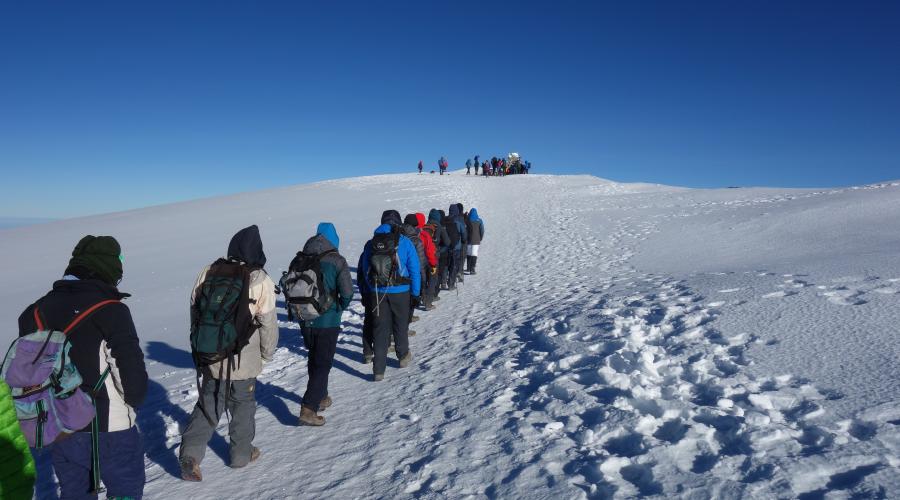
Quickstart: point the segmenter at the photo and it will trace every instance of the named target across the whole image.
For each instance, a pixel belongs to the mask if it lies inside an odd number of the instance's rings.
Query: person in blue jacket
[[[405,236],[400,233],[399,228],[402,222],[399,212],[395,210],[387,210],[382,214],[381,225],[375,229],[373,239],[367,242],[359,262],[357,282],[361,295],[366,296],[373,315],[372,328],[374,353],[373,366],[373,377],[375,381],[383,380],[386,366],[387,353],[392,335],[400,367],[407,367],[412,359],[408,339],[409,312],[411,306],[417,306],[420,300],[421,286],[420,264],[414,244]],[[377,266],[373,267],[373,260],[382,256],[374,249],[373,242],[389,239],[382,235],[392,235],[396,251],[391,257],[392,262],[389,281],[382,285],[376,285],[376,279],[384,279],[378,277]]]

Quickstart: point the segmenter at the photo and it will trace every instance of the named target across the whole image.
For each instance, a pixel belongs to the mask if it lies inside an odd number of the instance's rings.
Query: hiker
[[[467,159],[466,164],[466,175],[470,175],[471,171],[472,164],[472,160],[471,159]]]
[[[437,261],[437,268],[431,276],[428,283],[429,289],[429,293],[432,303],[439,300],[439,292],[445,276],[449,257],[449,249],[452,245],[450,237],[446,229],[442,223],[443,216],[438,209],[431,209],[428,218],[425,228],[432,236],[436,251]]]
[[[479,161],[480,156],[478,155],[474,155],[474,159],[473,162],[476,170],[475,173],[476,177],[478,175],[478,171]]]
[[[462,245],[464,226],[459,220],[459,209],[458,205],[454,204],[449,206],[449,214],[442,219],[442,224],[446,229],[451,240],[451,244],[448,250],[447,268],[446,279],[442,279],[442,284],[445,284],[447,290],[455,290],[457,281],[457,275],[460,269],[459,264],[460,253]]]
[[[464,282],[464,263],[466,262],[468,253],[468,232],[467,228],[468,222],[468,215],[464,211],[463,203],[458,203],[456,204],[458,211],[457,220],[461,223],[460,230],[461,240],[458,263],[457,278],[460,283]]]
[[[304,320],[302,310],[297,314],[301,319],[301,331],[305,347],[308,349],[308,381],[306,391],[303,396],[299,420],[302,425],[319,426],[325,424],[325,419],[317,413],[329,407],[334,403],[328,393],[328,379],[337,346],[338,337],[341,331],[341,317],[344,310],[349,306],[354,292],[349,267],[344,257],[339,254],[339,238],[332,223],[322,222],[317,226],[317,234],[307,241],[302,250],[291,263],[289,270],[315,270],[316,277],[322,286],[320,297],[314,297],[324,311],[313,307],[315,319]],[[285,296],[291,295],[285,288]]]
[[[106,488],[107,496],[141,498],[145,482],[144,459],[142,438],[136,426],[135,408],[142,403],[147,393],[148,379],[139,339],[128,307],[121,301],[129,296],[116,288],[123,277],[123,258],[120,244],[112,237],[87,235],[78,242],[61,280],[55,282],[51,291],[26,308],[19,318],[19,337],[41,330],[65,330],[72,326],[65,338],[70,344],[69,359],[81,377],[81,391],[94,397],[96,432],[92,434],[90,424],[66,438],[55,442],[51,448],[52,463],[60,488],[60,498],[96,498],[100,479]],[[98,477],[91,473],[99,467]]]
[[[485,161],[482,165],[482,176],[486,179],[489,175],[489,165],[488,161]]]
[[[440,175],[443,175],[446,170],[448,167],[448,163],[445,157],[441,156],[438,163],[439,163],[439,167]]]
[[[0,498],[19,499],[30,499],[34,496],[35,463],[29,449],[29,445],[20,427],[14,405],[14,400],[9,387],[4,381],[0,379],[0,437],[0,461],[3,465],[0,475]]]
[[[261,451],[252,444],[255,436],[256,382],[264,363],[272,360],[277,346],[279,333],[275,307],[275,285],[264,269],[266,259],[258,227],[254,224],[237,232],[230,241],[226,256],[200,271],[191,296],[191,343],[200,384],[197,403],[183,432],[180,450],[181,477],[188,481],[202,481],[200,466],[207,446],[223,413],[229,412],[230,468],[241,468],[258,459]],[[235,332],[236,338],[224,345],[220,334],[223,330]],[[225,315],[217,314],[223,304],[231,303],[235,314]],[[209,296],[218,299],[215,304],[210,303]]]
[[[425,231],[425,216],[421,213],[416,213],[412,214],[407,214],[404,219],[404,226],[411,226],[416,228],[416,236],[421,244],[423,253],[419,254],[420,262],[422,298],[420,306],[427,310],[431,302],[431,298],[428,292],[428,280],[431,279],[432,274],[431,270],[436,268],[437,264],[437,257],[435,248],[431,234]],[[419,319],[413,315],[415,308],[411,308],[411,323]],[[417,252],[420,247],[416,243]]]
[[[418,212],[414,214],[424,247],[425,251],[425,262],[423,266],[424,272],[422,280],[422,302],[421,307],[425,310],[429,310],[433,309],[433,296],[430,289],[430,282],[435,280],[438,262],[437,249],[434,243],[433,233],[427,230],[426,225],[426,219],[423,213]]]
[[[382,215],[381,224],[374,232],[374,237],[365,244],[357,281],[361,294],[370,294],[369,300],[374,313],[374,342],[373,381],[381,381],[384,377],[389,343],[392,336],[401,368],[408,366],[412,359],[408,342],[409,304],[418,305],[421,291],[420,265],[414,244],[400,232],[401,219],[397,210],[386,210]]]
[[[403,222],[400,226],[400,234],[404,235],[412,242],[415,249],[419,264],[419,270],[421,283],[424,283],[424,277],[426,276],[425,269],[427,265],[425,249],[424,243],[421,238],[417,220],[414,214],[407,214]],[[420,304],[414,304],[410,301],[408,324],[418,320],[419,318],[414,316],[415,308]],[[408,329],[408,336],[415,336],[417,332]]]
[[[421,159],[418,163],[418,173],[421,174],[423,170],[423,162]]]
[[[484,224],[482,220],[479,216],[477,211],[474,207],[469,210],[467,223],[468,243],[468,249],[466,263],[466,268],[469,274],[476,274],[475,271],[480,244],[484,234]]]

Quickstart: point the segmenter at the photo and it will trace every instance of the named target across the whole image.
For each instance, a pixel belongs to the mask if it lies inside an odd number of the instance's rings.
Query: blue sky
[[[587,173],[622,181],[643,181],[701,187],[740,185],[836,186],[900,178],[900,4],[893,2],[626,2],[426,2],[35,2],[0,2],[0,217],[67,217],[330,178],[412,170],[421,158],[430,168],[443,153],[455,168],[476,152],[483,156],[518,151],[532,161],[536,172]]]

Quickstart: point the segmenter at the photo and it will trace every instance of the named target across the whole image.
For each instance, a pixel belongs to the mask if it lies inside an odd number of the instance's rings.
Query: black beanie
[[[404,219],[404,224],[409,225],[413,227],[418,227],[418,220],[415,214],[407,214]]]
[[[117,285],[123,276],[121,247],[114,237],[108,236],[99,236],[87,235],[81,239],[74,249],[65,274],[71,274],[83,278],[94,277],[112,285]],[[80,270],[86,270],[93,276],[83,276]]]
[[[381,224],[401,225],[401,218],[399,212],[395,210],[385,210],[382,215],[381,220]]]

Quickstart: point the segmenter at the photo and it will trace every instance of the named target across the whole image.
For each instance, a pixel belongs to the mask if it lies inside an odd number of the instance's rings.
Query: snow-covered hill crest
[[[12,339],[17,314],[60,275],[74,243],[85,233],[116,235],[126,252],[124,290],[143,341],[153,383],[139,420],[147,445],[147,498],[628,498],[638,496],[705,498],[888,498],[900,492],[900,353],[895,326],[900,323],[900,182],[830,190],[745,189],[701,190],[615,183],[587,176],[521,176],[487,179],[453,175],[391,175],[346,179],[7,230],[0,233],[0,249],[9,286],[2,291],[3,340]],[[176,480],[178,433],[197,397],[187,340],[187,296],[198,269],[221,254],[234,231],[253,223],[260,225],[272,275],[278,275],[320,221],[333,221],[341,237],[341,251],[353,264],[385,208],[423,212],[455,202],[477,207],[487,226],[477,272],[455,294],[444,293],[436,311],[423,313],[410,344],[416,363],[402,371],[393,360],[384,383],[373,384],[360,352],[361,306],[356,301],[346,315],[329,390],[334,402],[322,429],[294,426],[306,378],[306,355],[296,327],[282,316],[280,349],[259,380],[256,444],[264,451],[259,463],[238,472],[224,466],[228,438],[214,437],[200,485]]]

